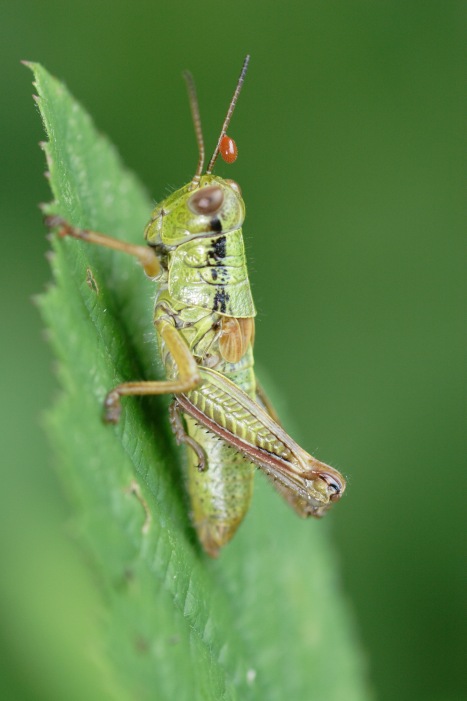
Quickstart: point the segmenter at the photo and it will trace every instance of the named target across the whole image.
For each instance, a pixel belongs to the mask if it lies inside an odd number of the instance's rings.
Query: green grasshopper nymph
[[[249,60],[247,55],[210,163],[204,172],[204,144],[195,87],[191,74],[185,73],[199,153],[198,166],[191,182],[174,192],[156,207],[145,231],[146,246],[128,244],[97,232],[75,228],[59,217],[49,217],[47,223],[58,228],[60,234],[121,251],[137,258],[148,276],[157,282],[154,322],[166,376],[164,381],[137,381],[121,383],[107,394],[104,406],[104,420],[116,424],[121,412],[120,397],[132,395],[174,394],[169,417],[177,440],[187,446],[187,479],[194,525],[203,548],[210,556],[217,556],[220,548],[230,541],[247,512],[252,495],[254,467],[259,466],[271,480],[278,491],[302,517],[321,517],[345,490],[345,481],[340,473],[306,453],[284,430],[255,376],[253,364],[254,318],[256,313],[250,289],[242,235],[245,207],[238,184],[212,174],[219,152],[228,163],[236,158],[236,145],[226,133],[243,83]]]

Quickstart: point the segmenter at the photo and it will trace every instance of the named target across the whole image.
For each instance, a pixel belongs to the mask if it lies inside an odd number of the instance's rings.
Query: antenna
[[[237,84],[236,88],[228,109],[220,134],[215,150],[207,168],[206,175],[211,173],[219,153],[220,144],[222,139],[225,134],[227,129],[243,84],[251,55],[247,55],[244,60],[241,72]]]
[[[191,182],[191,189],[193,189],[199,184],[204,165],[205,151],[202,129],[198,102],[195,84],[192,74],[188,71],[184,71],[183,76],[186,82],[189,100],[198,147],[199,157],[197,168],[194,176]]]

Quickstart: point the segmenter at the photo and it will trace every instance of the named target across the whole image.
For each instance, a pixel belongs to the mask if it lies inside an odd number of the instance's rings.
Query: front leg
[[[57,216],[50,216],[45,219],[46,225],[51,228],[58,228],[60,237],[69,236],[86,242],[120,251],[136,257],[149,277],[157,277],[161,270],[159,262],[154,251],[151,247],[131,244],[119,240],[101,233],[85,229],[81,229],[74,227],[61,217]]]
[[[158,325],[159,332],[178,369],[178,378],[161,381],[142,381],[122,383],[113,389],[107,394],[104,404],[104,420],[108,423],[117,423],[120,417],[121,411],[120,396],[134,396],[153,395],[188,392],[193,389],[200,383],[201,379],[197,363],[181,333],[167,321],[163,320]]]
[[[158,329],[179,372],[178,378],[164,381],[142,381],[122,383],[108,393],[104,403],[104,420],[109,423],[117,423],[120,417],[121,409],[120,396],[137,396],[187,392],[196,387],[200,380],[198,366],[188,346],[179,331],[165,320],[158,323]],[[70,236],[79,240],[117,250],[136,257],[149,277],[157,277],[161,270],[160,263],[152,247],[130,244],[95,231],[73,227],[64,219],[59,216],[49,216],[45,221],[47,226],[60,229],[58,233],[61,237]]]

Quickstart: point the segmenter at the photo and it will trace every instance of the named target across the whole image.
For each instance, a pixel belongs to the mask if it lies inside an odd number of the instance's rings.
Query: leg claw
[[[44,222],[46,226],[50,229],[59,229],[58,234],[61,238],[63,238],[68,235],[69,235],[73,228],[65,219],[58,215],[51,215],[45,217]]]
[[[104,421],[107,423],[111,423],[115,424],[119,421],[121,413],[121,406],[119,393],[113,390],[107,394],[104,403]]]

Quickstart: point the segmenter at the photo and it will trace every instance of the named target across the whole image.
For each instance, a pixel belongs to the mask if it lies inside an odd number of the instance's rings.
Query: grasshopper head
[[[145,238],[150,245],[177,246],[193,238],[220,233],[227,233],[241,227],[245,216],[245,206],[241,195],[239,186],[232,180],[225,180],[217,176],[210,174],[200,176],[199,186],[193,188],[192,182],[173,193],[156,207],[145,231]]]
[[[206,171],[203,171],[205,151],[198,103],[194,81],[189,71],[184,73],[187,86],[194,127],[198,145],[199,159],[195,174],[191,182],[171,195],[157,206],[145,231],[145,237],[149,245],[158,246],[175,247],[194,238],[225,234],[240,228],[245,216],[245,208],[239,187],[233,180],[226,180],[211,174],[219,152],[227,162],[233,162],[237,155],[237,149],[234,141],[227,136],[226,132],[240,92],[249,62],[249,56],[246,55],[238,81],[225,118],[217,144]]]

